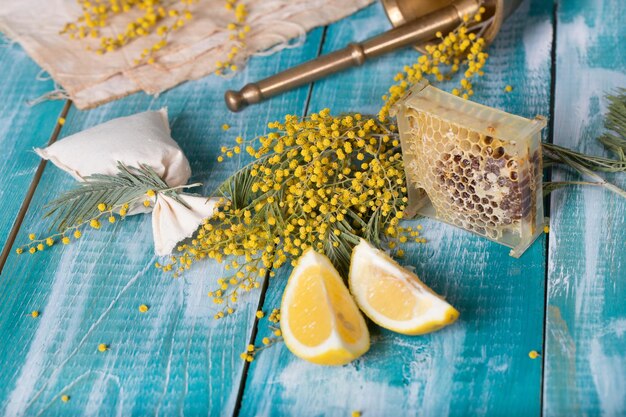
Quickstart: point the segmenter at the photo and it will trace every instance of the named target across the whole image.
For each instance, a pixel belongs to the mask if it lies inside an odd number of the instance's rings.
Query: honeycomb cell
[[[512,247],[512,255],[519,256],[543,228],[543,209],[541,195],[541,153],[539,149],[539,132],[545,125],[545,120],[528,120],[455,97],[423,83],[418,83],[407,96],[396,105],[407,179],[416,192],[410,192],[407,211],[429,215]],[[522,137],[517,132],[523,132],[530,136]]]

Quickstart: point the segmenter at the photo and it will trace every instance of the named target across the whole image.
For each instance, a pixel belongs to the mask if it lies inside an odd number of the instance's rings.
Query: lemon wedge
[[[364,319],[342,279],[327,257],[309,249],[301,255],[288,281],[281,304],[281,329],[285,344],[292,353],[305,360],[321,365],[343,365],[363,355],[369,348],[370,343],[368,330]]]
[[[459,312],[419,280],[415,274],[402,267],[383,252],[375,248],[361,238],[360,243],[353,249],[350,268],[349,279],[350,289],[360,308],[372,321],[385,328],[402,334],[413,335],[425,334],[442,328],[454,322],[459,317]]]

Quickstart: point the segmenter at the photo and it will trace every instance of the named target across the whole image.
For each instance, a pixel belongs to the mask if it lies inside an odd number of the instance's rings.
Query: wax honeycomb
[[[438,219],[510,247],[512,256],[519,257],[542,231],[545,223],[543,210],[542,183],[541,131],[546,125],[545,119],[540,117],[530,120],[472,102],[442,91],[424,82],[419,82],[394,107],[393,112],[397,117],[406,174],[409,200],[406,213],[410,217],[420,214]]]

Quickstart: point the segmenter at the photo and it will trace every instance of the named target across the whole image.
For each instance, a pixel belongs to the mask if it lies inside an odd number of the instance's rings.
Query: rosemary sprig
[[[597,186],[602,184],[596,182],[582,181],[554,181],[550,182],[543,183],[543,193],[544,197],[545,197],[555,190],[569,186],[576,185],[580,185]]]
[[[178,193],[183,189],[197,186],[202,184],[193,184],[174,187],[169,187],[149,165],[141,165],[137,167],[130,167],[118,162],[116,175],[96,174],[87,177],[74,188],[66,192],[45,206],[48,210],[44,217],[53,217],[50,229],[52,234],[39,239],[34,233],[29,234],[29,243],[16,249],[17,254],[21,254],[26,251],[31,254],[44,250],[46,246],[52,246],[59,241],[64,244],[69,244],[72,238],[78,239],[82,236],[81,228],[88,225],[95,229],[101,229],[101,218],[106,217],[109,223],[114,223],[119,219],[123,219],[142,199],[144,206],[148,207],[152,204],[150,198],[154,197],[158,198],[158,194],[167,195],[186,207],[187,203],[179,197]]]
[[[546,167],[561,163],[567,164],[567,161],[574,161],[579,165],[589,170],[594,171],[614,173],[626,171],[626,160],[615,159],[581,153],[558,145],[547,143],[543,143],[544,153],[544,162]],[[612,149],[612,146],[618,146],[614,140],[609,138],[605,135],[598,139],[604,142],[607,148]]]
[[[617,94],[606,96],[609,102],[608,111],[605,120],[605,127],[614,133],[608,132],[599,138],[600,142],[604,144],[608,149],[617,155],[622,162],[626,162],[626,89],[620,88]]]
[[[626,191],[602,178],[595,172],[604,172],[611,173],[626,172],[626,89],[619,89],[617,94],[606,96],[609,102],[608,111],[605,117],[605,126],[608,131],[597,139],[610,151],[615,154],[617,158],[610,158],[585,154],[553,144],[543,143],[543,154],[546,167],[558,164],[564,164],[574,169],[581,174],[594,179],[597,182],[571,181],[548,183],[544,183],[544,194],[567,185],[594,185],[601,186],[626,198]]]
[[[138,168],[130,167],[118,162],[118,173],[114,175],[95,174],[87,177],[74,188],[64,193],[59,197],[46,205],[47,211],[44,217],[53,217],[51,229],[61,231],[75,227],[97,216],[101,211],[98,206],[103,204],[108,209],[130,205],[144,198],[149,191],[165,193],[183,205],[187,204],[177,196],[177,189],[170,188],[150,166],[141,164]]]

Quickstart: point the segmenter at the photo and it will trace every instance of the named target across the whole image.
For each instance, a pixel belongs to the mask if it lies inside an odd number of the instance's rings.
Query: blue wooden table
[[[342,367],[320,367],[296,359],[282,343],[269,348],[249,364],[238,357],[250,341],[257,343],[270,332],[266,319],[255,321],[255,311],[278,308],[288,269],[271,279],[267,290],[249,293],[234,316],[219,321],[213,320],[214,308],[207,295],[224,266],[210,262],[199,263],[181,279],[173,279],[155,269],[149,216],[135,216],[63,248],[55,247],[35,257],[17,256],[13,251],[33,231],[41,233],[43,205],[73,185],[74,180],[50,164],[41,164],[31,149],[118,116],[169,106],[173,135],[190,159],[195,179],[202,182],[207,193],[246,161],[215,162],[221,145],[231,145],[235,136],[251,137],[266,131],[267,123],[288,113],[303,114],[329,106],[335,113],[346,111],[376,112],[395,73],[416,58],[416,51],[404,50],[276,98],[238,114],[229,113],[221,100],[224,92],[390,28],[379,3],[344,20],[309,33],[303,46],[268,57],[252,59],[244,70],[229,81],[212,76],[180,86],[156,98],[140,94],[88,111],[79,111],[68,102],[52,101],[30,107],[25,102],[53,89],[52,81],[35,81],[40,71],[20,47],[3,39],[0,48],[0,241],[9,247],[0,278],[0,416],[102,415],[345,416],[358,409],[365,416],[528,416],[626,416],[626,200],[599,188],[566,188],[550,195],[550,233],[541,237],[521,259],[510,258],[506,248],[440,223],[421,220],[427,245],[408,245],[403,263],[414,266],[420,277],[462,312],[458,323],[428,336],[407,337],[372,327],[372,349],[360,360]],[[544,140],[592,153],[605,153],[595,139],[602,131],[603,94],[626,84],[626,4],[621,0],[526,1],[506,23],[489,52],[491,56],[485,75],[476,88],[475,100],[523,116],[548,115],[550,122]],[[553,172],[553,181],[576,178],[570,171]],[[609,176],[609,180],[626,187],[625,176]],[[139,304],[150,304],[149,313],[138,313]],[[528,357],[531,349],[542,353],[536,360]],[[111,346],[107,352],[98,352],[100,342]],[[34,309],[42,313],[37,319],[29,315]],[[56,123],[61,115],[68,121],[62,126]],[[220,128],[225,122],[233,127],[226,132]]]

